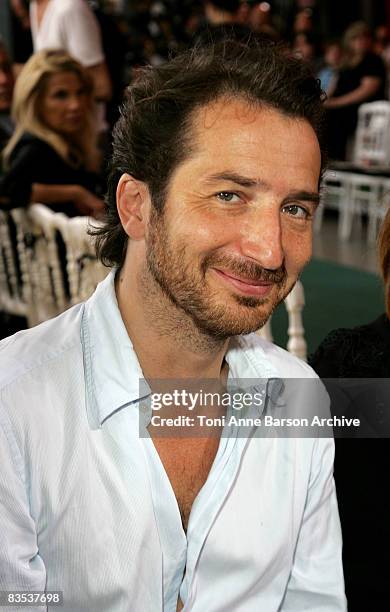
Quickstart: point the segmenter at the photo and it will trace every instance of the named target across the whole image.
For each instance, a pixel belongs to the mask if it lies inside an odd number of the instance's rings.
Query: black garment
[[[93,7],[93,11],[99,23],[102,40],[102,44],[106,62],[112,85],[112,98],[107,104],[106,118],[112,127],[119,117],[119,107],[121,103],[125,86],[124,77],[124,67],[126,63],[126,57],[127,47],[125,38],[121,31],[117,22],[114,17],[105,13],[97,7]]]
[[[37,183],[52,185],[79,185],[96,194],[98,186],[97,176],[80,166],[76,168],[69,164],[46,142],[30,134],[25,133],[14,148],[9,161],[7,170],[0,180],[0,198],[8,198],[9,208],[13,208],[28,205],[31,200],[31,194],[32,184]],[[62,212],[70,216],[75,216],[79,213],[73,202],[49,205],[48,206],[57,212]]]
[[[390,472],[390,439],[336,439],[335,478],[343,537],[343,560],[349,612],[388,609],[390,576],[390,493],[388,484]],[[364,378],[390,378],[390,320],[383,314],[372,323],[352,329],[341,329],[331,332],[308,361],[321,377]]]
[[[356,66],[340,70],[336,88],[332,97],[340,97],[353,91],[358,88],[365,77],[375,77],[380,78],[381,84],[377,93],[365,100],[365,103],[385,99],[386,68],[382,59],[374,53],[367,53],[361,61]],[[357,124],[359,104],[352,104],[347,106],[328,110],[328,137],[329,156],[333,159],[345,159],[345,150],[348,138],[352,135],[356,128]]]
[[[12,135],[14,129],[14,125],[9,112],[0,112],[0,155],[3,150],[10,139]],[[1,169],[3,164],[1,158],[0,160],[0,167]]]
[[[373,378],[390,377],[390,321],[384,313],[377,319],[369,324],[350,329],[338,329],[330,333],[320,345],[314,354],[309,357],[310,364],[321,377],[338,378]]]
[[[333,96],[338,97],[351,92],[359,87],[363,78],[368,77],[376,77],[381,79],[381,85],[377,93],[369,98],[367,102],[384,99],[385,95],[385,85],[386,71],[384,63],[381,57],[373,53],[369,52],[363,58],[356,66],[348,68],[340,69],[339,76]]]
[[[18,17],[11,11],[11,20],[13,47],[13,61],[18,64],[25,64],[33,53],[33,44],[31,30],[23,27]]]

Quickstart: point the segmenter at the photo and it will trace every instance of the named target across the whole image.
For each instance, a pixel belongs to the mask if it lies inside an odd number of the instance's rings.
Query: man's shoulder
[[[62,362],[69,358],[69,352],[75,349],[81,351],[80,330],[83,304],[78,304],[56,317],[29,329],[18,332],[12,336],[6,338],[0,342],[0,392],[10,385],[17,386],[29,374],[42,379],[49,375],[50,365],[56,362]]]
[[[237,338],[239,345],[246,353],[249,358],[253,360],[254,365],[266,363],[279,374],[282,378],[318,378],[317,374],[306,362],[282,348],[271,342],[264,339],[256,333],[239,336]]]

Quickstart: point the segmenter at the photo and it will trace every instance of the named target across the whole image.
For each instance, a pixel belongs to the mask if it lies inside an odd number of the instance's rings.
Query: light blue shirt
[[[341,534],[332,472],[334,448],[333,439],[222,436],[213,466],[192,507],[186,535],[184,531],[176,498],[152,440],[139,434],[141,368],[117,307],[113,271],[85,304],[75,306],[57,318],[1,342],[0,351],[0,590],[63,590],[63,612],[175,612],[179,591],[187,612],[279,612],[333,612],[346,610],[341,559]],[[232,339],[226,357],[229,367],[229,378],[262,379],[279,377],[312,378],[316,375],[306,364],[254,334]]]

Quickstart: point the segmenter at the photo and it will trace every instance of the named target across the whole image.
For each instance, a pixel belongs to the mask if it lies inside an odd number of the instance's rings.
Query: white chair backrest
[[[108,272],[95,258],[91,239],[87,233],[88,217],[69,218],[61,213],[56,213],[41,204],[34,204],[26,209],[22,208],[14,209],[9,213],[0,212],[0,309],[8,313],[26,316],[30,327],[58,314],[70,306],[88,298]],[[12,236],[10,230],[12,222],[14,229]]]
[[[351,237],[354,220],[361,222],[362,213],[367,215],[369,220],[367,232],[367,241],[373,245],[376,239],[379,225],[383,218],[388,207],[389,199],[386,195],[390,186],[390,180],[379,174],[371,174],[367,172],[347,172],[339,170],[330,170],[325,173],[323,180],[321,204],[316,214],[314,228],[317,233],[321,230],[323,211],[328,208],[338,209],[339,213],[338,235],[341,240],[347,240]]]
[[[305,335],[302,316],[303,309],[305,304],[304,289],[301,281],[297,281],[293,289],[287,297],[284,302],[288,315],[288,337],[287,350],[305,361],[307,357],[307,344],[305,340]],[[262,337],[269,341],[273,341],[272,332],[272,317],[267,322],[257,333]]]
[[[378,101],[360,105],[358,113],[358,123],[356,133],[354,152],[354,162],[369,165],[381,165],[385,166],[390,164],[390,101]]]
[[[67,220],[60,230],[66,246],[67,262],[67,269],[70,297],[70,302],[72,305],[85,300],[92,294],[99,282],[105,278],[109,271],[108,268],[104,267],[96,258],[93,245],[91,238],[88,234],[88,228],[90,223],[90,219],[86,217],[76,217]],[[93,221],[95,226],[97,221]]]
[[[30,279],[33,302],[30,306],[30,318],[37,323],[52,317],[66,309],[69,305],[66,287],[66,269],[61,256],[61,245],[59,235],[62,226],[68,218],[62,213],[55,213],[42,204],[35,204],[27,209],[28,224],[32,230],[33,238],[33,245],[29,252]]]
[[[23,270],[21,270],[18,260],[18,254],[16,249],[15,238],[17,231],[17,226],[13,225],[13,221],[12,216],[8,213],[0,211],[0,310],[18,316],[27,316],[26,297],[23,293]]]

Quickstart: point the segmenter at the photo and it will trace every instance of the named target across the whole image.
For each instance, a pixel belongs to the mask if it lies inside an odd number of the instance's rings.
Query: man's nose
[[[285,256],[282,243],[282,233],[281,214],[279,208],[274,207],[249,216],[246,222],[240,229],[240,242],[242,254],[247,257],[254,260],[265,269],[274,270],[278,269],[283,265]]]

